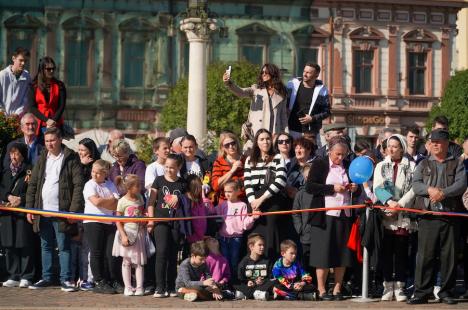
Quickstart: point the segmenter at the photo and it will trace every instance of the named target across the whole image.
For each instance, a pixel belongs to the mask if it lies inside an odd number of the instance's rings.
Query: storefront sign
[[[385,125],[385,116],[369,115],[355,115],[351,114],[346,117],[347,124],[350,125]]]

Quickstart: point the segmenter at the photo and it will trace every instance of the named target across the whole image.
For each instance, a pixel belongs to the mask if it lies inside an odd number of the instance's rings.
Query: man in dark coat
[[[69,212],[83,212],[84,206],[83,192],[84,182],[78,155],[62,144],[62,138],[58,128],[48,128],[44,134],[45,148],[33,170],[26,197],[26,207],[58,212],[62,211]],[[42,261],[42,279],[28,288],[35,289],[41,289],[52,285],[53,275],[52,260],[56,239],[59,250],[59,254],[61,289],[68,292],[75,290],[71,272],[71,255],[70,250],[71,236],[78,228],[71,221],[49,217],[34,216],[28,213],[28,219],[33,225],[34,231],[39,233],[41,239]]]

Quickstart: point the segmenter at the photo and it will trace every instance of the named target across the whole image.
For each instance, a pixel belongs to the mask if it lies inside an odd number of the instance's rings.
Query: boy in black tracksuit
[[[238,279],[241,283],[239,285],[235,285],[237,299],[245,299],[268,300],[271,294],[273,283],[271,280],[271,264],[269,260],[263,256],[264,248],[264,238],[259,234],[251,234],[248,238],[248,245],[250,253],[242,259],[238,266]]]

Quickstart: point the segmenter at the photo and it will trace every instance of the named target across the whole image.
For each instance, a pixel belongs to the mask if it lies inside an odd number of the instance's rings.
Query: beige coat
[[[228,83],[226,85],[230,91],[239,97],[251,97],[251,103],[248,117],[248,121],[252,124],[253,135],[260,129],[264,128],[269,130],[273,134],[277,134],[285,130],[288,124],[288,119],[287,98],[282,97],[278,92],[275,92],[271,98],[271,108],[270,105],[268,92],[266,88],[258,88],[256,84],[246,88],[241,88],[233,83]]]

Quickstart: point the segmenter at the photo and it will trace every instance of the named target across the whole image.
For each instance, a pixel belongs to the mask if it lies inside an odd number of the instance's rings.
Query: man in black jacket
[[[63,145],[59,128],[48,128],[44,134],[45,148],[33,169],[26,197],[26,207],[50,211],[83,212],[84,206],[83,192],[84,182],[81,170],[79,157],[75,152]],[[34,216],[28,213],[28,219],[33,225],[34,231],[39,233],[41,239],[42,261],[42,279],[28,288],[41,289],[51,286],[53,278],[52,258],[56,239],[59,250],[60,278],[62,291],[70,292],[75,290],[71,269],[71,255],[70,250],[71,236],[76,225],[70,221],[49,217]]]

